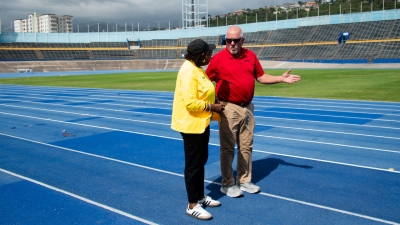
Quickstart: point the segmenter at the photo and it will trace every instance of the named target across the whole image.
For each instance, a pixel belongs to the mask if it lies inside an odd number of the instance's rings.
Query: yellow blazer
[[[186,60],[181,67],[178,73],[177,77],[173,104],[171,128],[179,132],[186,133],[203,133],[205,129],[210,123],[212,115],[212,112],[207,110],[208,103],[213,104],[215,101],[215,88],[213,84],[205,73],[202,68],[197,68],[193,62]]]

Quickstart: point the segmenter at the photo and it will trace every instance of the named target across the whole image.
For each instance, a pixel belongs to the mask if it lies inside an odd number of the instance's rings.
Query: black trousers
[[[204,183],[205,169],[204,167],[208,159],[208,146],[210,134],[210,127],[208,126],[203,133],[199,134],[191,134],[181,133],[183,138],[185,158],[185,164],[184,175],[187,194],[188,199],[189,203],[197,203],[199,198],[200,197],[204,196]]]

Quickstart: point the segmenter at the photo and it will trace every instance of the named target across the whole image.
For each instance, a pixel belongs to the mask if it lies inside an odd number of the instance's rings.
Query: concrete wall
[[[0,43],[21,42],[65,43],[79,43],[102,42],[124,42],[127,40],[141,40],[164,39],[176,39],[190,37],[216,36],[225,34],[227,28],[230,24],[226,26],[212,27],[205,27],[197,29],[160,30],[154,31],[137,31],[115,32],[103,32],[81,33],[4,33],[0,34]],[[380,11],[333,15],[328,15],[285,20],[269,21],[258,21],[257,23],[239,24],[239,25],[245,33],[268,30],[272,30],[288,28],[295,28],[301,26],[311,26],[332,24],[349,23],[363,22],[385,20],[392,20],[400,17],[398,10],[384,10]]]
[[[36,62],[29,61],[7,62],[0,62],[0,73],[17,73],[17,69],[32,69],[33,72],[43,72],[66,71],[86,71],[109,70],[178,70],[182,64],[184,60],[182,59],[175,60],[98,60],[90,60],[68,61],[34,61]]]

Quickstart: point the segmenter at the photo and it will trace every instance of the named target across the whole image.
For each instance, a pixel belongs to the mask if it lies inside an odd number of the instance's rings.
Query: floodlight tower
[[[208,0],[182,0],[182,29],[189,29],[198,28],[202,26],[208,26]]]

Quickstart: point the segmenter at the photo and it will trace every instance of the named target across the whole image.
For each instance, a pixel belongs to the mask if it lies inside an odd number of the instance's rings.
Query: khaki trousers
[[[234,157],[234,152],[235,144],[237,144],[237,178],[239,183],[246,183],[251,181],[252,175],[252,154],[254,130],[255,126],[254,113],[254,105],[251,103],[244,107],[239,106],[228,102],[224,102],[225,110],[220,114],[221,120],[219,123],[220,151],[220,156],[222,180],[222,186],[231,186],[235,184],[235,180],[233,176],[233,170],[232,165]]]

